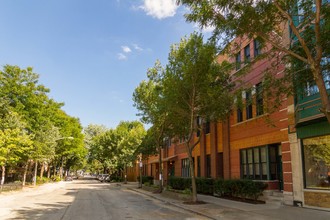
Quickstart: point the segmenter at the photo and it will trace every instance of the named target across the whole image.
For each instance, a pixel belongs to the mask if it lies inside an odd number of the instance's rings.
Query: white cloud
[[[126,60],[127,58],[127,56],[122,53],[118,53],[118,59],[121,60]]]
[[[127,46],[122,46],[122,49],[124,53],[128,53],[132,52],[130,48]]]
[[[138,51],[143,51],[143,47],[142,49],[139,45],[136,44],[133,44],[133,48]]]
[[[141,6],[139,7],[142,9],[149,15],[158,19],[162,19],[167,17],[171,17],[174,16],[178,7],[176,3],[176,0],[144,0],[144,4]]]

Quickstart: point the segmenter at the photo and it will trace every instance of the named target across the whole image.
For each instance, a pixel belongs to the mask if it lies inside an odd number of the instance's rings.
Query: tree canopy
[[[286,63],[291,63],[291,65],[287,65],[288,73],[294,75],[293,79],[299,79],[306,78],[310,80],[316,85],[321,97],[322,106],[320,110],[327,118],[330,123],[330,102],[326,91],[329,87],[329,63],[330,58],[329,47],[329,38],[330,28],[329,24],[330,12],[329,2],[324,0],[282,0],[268,1],[260,0],[256,1],[244,0],[239,1],[223,0],[178,0],[178,2],[190,8],[190,13],[185,15],[188,22],[196,22],[202,27],[211,26],[215,28],[213,37],[219,40],[226,46],[233,38],[246,36],[252,39],[257,37],[262,41],[271,45],[274,50],[285,54],[284,58]]]

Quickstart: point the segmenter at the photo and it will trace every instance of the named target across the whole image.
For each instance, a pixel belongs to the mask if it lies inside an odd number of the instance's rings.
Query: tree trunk
[[[160,194],[163,190],[163,172],[162,159],[162,155],[161,148],[159,144],[160,143],[157,143],[159,147],[158,146],[159,150],[159,192]]]
[[[193,159],[191,155],[191,152],[189,155],[190,169],[191,173],[192,187],[192,202],[196,203],[198,201],[197,196],[197,191],[196,180],[194,170],[194,164]]]
[[[51,173],[51,165],[50,167],[51,163],[49,161],[47,173],[47,177],[49,180]]]
[[[61,163],[60,172],[60,178],[62,181],[63,177],[63,171],[64,159],[62,155],[61,159]]]
[[[44,173],[45,167],[45,162],[42,162],[42,164],[40,174],[40,178],[42,178]]]
[[[316,84],[319,90],[322,106],[320,110],[326,117],[328,122],[330,123],[330,102],[329,98],[323,77],[322,72],[320,68],[315,68],[313,72],[314,76],[316,76],[315,79]]]
[[[25,186],[26,182],[27,170],[28,172],[29,164],[29,160],[27,160],[25,167],[23,176],[22,185]]]
[[[2,169],[1,182],[0,181],[1,188],[1,190],[4,184],[5,178],[5,167],[3,164],[1,167]]]
[[[57,162],[53,161],[53,176],[55,177],[57,175],[56,171],[57,165],[56,167],[56,163]]]
[[[192,184],[192,202],[195,203],[198,201],[197,196],[197,192],[196,179],[194,169],[194,164],[192,155],[192,151],[189,145],[189,142],[187,142],[186,145],[189,161],[190,167],[191,178]]]
[[[35,161],[34,175],[33,180],[33,185],[36,186],[37,174],[38,163],[36,159]]]

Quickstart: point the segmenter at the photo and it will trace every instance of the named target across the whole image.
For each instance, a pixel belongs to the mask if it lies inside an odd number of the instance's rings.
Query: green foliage
[[[16,66],[5,65],[0,73],[0,163],[3,165],[10,164],[12,169],[18,168],[25,165],[29,159],[50,163],[59,160],[65,156],[66,160],[65,162],[68,167],[79,164],[84,159],[86,152],[83,147],[83,137],[79,120],[68,116],[64,111],[60,109],[64,104],[58,103],[48,97],[49,89],[38,83],[39,76],[30,67],[23,69]],[[74,139],[70,141],[64,137],[73,137]]]
[[[61,177],[59,176],[52,176],[51,179],[53,182],[57,182],[61,181]]]
[[[135,121],[130,122],[124,121],[120,122],[116,129],[111,129],[104,131],[102,127],[99,133],[93,134],[89,141],[88,152],[89,150],[88,159],[93,166],[92,170],[98,170],[102,167],[103,171],[108,170],[113,171],[118,170],[116,171],[124,170],[125,166],[132,166],[136,159],[138,152],[138,148],[139,148],[146,133],[143,126],[141,122]]]
[[[197,193],[209,195],[213,195],[213,190],[214,180],[210,178],[196,178]],[[191,180],[190,178],[176,177],[170,177],[168,181],[168,187],[169,185],[172,189],[179,190],[191,189]]]
[[[154,180],[153,176],[142,176],[142,184],[148,183],[147,184],[153,185],[153,178]],[[140,180],[140,176],[138,176],[137,179],[138,183]]]
[[[247,198],[253,199],[257,200],[258,198],[267,187],[266,183],[249,180],[241,180],[237,179],[227,180],[219,179],[215,180],[210,178],[196,178],[197,193],[211,195],[225,196]],[[170,177],[168,181],[168,185],[171,189],[178,190],[184,190],[188,189],[190,192],[191,186],[191,178],[175,177]]]
[[[123,180],[123,177],[115,175],[116,176],[111,176],[111,180],[110,178],[111,182],[123,182],[124,178]]]
[[[249,180],[241,180],[237,179],[227,180],[219,179],[214,181],[214,193],[218,195],[219,196],[226,196],[233,197],[250,198],[255,200],[259,199],[258,198],[267,187],[267,184],[260,182]]]
[[[210,178],[196,178],[197,193],[209,195],[213,195],[214,191],[214,179]]]
[[[189,14],[185,14],[187,21],[197,23],[202,27],[207,27],[211,26],[215,28],[213,38],[221,42],[221,49],[230,56],[234,56],[232,50],[236,52],[242,49],[241,44],[231,41],[237,37],[247,37],[252,39],[257,37],[267,51],[261,59],[268,59],[269,62],[273,62],[273,66],[266,71],[272,71],[266,80],[270,81],[270,75],[272,83],[268,83],[271,87],[264,87],[270,91],[268,94],[274,99],[274,108],[280,107],[281,97],[298,92],[300,96],[306,93],[303,88],[308,84],[317,87],[319,93],[321,97],[322,108],[320,109],[325,115],[330,123],[330,101],[326,89],[330,71],[329,67],[330,53],[329,45],[330,23],[330,9],[328,1],[318,0],[301,0],[256,1],[244,0],[239,1],[225,0],[203,1],[197,0],[179,0],[178,2],[190,8]],[[276,68],[284,64],[288,64],[284,78],[280,79],[276,74]],[[274,54],[280,55],[275,58]]]
[[[170,176],[168,180],[168,184],[172,189],[179,190],[183,190],[189,188],[190,190],[191,186],[191,179],[189,178],[177,177],[171,176],[171,178]]]
[[[38,185],[47,183],[51,181],[52,180],[46,177],[41,177],[41,179],[38,175],[37,177],[37,181],[36,182]]]

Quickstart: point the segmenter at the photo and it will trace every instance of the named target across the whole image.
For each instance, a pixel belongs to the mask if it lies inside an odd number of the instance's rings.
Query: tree
[[[225,45],[235,37],[247,36],[251,39],[257,37],[266,43],[270,44],[274,51],[285,53],[284,59],[290,58],[287,62],[291,63],[288,73],[293,75],[293,79],[304,79],[308,74],[308,79],[312,80],[316,85],[320,94],[322,106],[320,110],[330,123],[330,102],[327,90],[329,85],[325,78],[329,78],[330,73],[329,69],[330,63],[329,43],[330,25],[329,21],[330,17],[330,9],[328,1],[320,0],[286,0],[264,1],[260,0],[256,1],[244,0],[239,1],[225,0],[178,0],[178,2],[191,8],[191,13],[186,15],[187,22],[197,22],[201,27],[212,26],[215,28],[213,37],[222,38]],[[290,27],[290,42],[285,40],[288,34],[287,27]]]
[[[164,101],[162,80],[164,75],[164,70],[159,61],[156,62],[153,68],[148,69],[147,75],[148,79],[147,81],[142,81],[139,85],[135,90],[133,95],[134,105],[140,112],[141,120],[143,122],[152,124],[149,134],[153,133],[152,134],[154,141],[155,146],[158,151],[159,161],[159,170],[160,176],[163,176],[162,156],[161,151],[164,139],[169,126],[167,117],[168,117],[167,109]],[[159,188],[159,192],[162,192],[162,181],[160,181]]]
[[[6,166],[10,165],[14,165],[21,160],[22,156],[27,153],[30,149],[32,144],[31,135],[28,135],[24,129],[24,123],[17,113],[12,111],[7,102],[3,100],[0,100],[0,164],[2,172],[0,185],[3,186],[5,179],[5,172]]]
[[[232,103],[233,102],[231,92],[232,86],[230,82],[229,74],[216,62],[217,51],[214,42],[210,41],[206,43],[203,42],[203,37],[201,34],[193,33],[189,37],[183,38],[179,44],[173,45],[170,52],[163,82],[164,88],[164,97],[167,108],[170,125],[172,132],[181,138],[185,137],[185,144],[190,164],[190,170],[192,182],[192,201],[197,203],[197,194],[193,158],[192,154],[195,147],[199,144],[201,135],[197,139],[193,137],[196,132],[203,132],[202,127],[203,123],[210,121],[217,122],[226,118],[231,109]]]
[[[138,153],[138,149],[145,135],[145,131],[144,127],[142,123],[137,121],[123,121],[119,123],[119,124],[116,128],[116,132],[119,138],[118,139],[118,144],[117,142],[118,149],[117,153],[118,161],[118,168],[125,170],[125,174],[126,176],[127,167],[132,167],[133,163],[136,159]]]
[[[42,85],[38,84],[38,75],[34,73],[32,68],[28,67],[27,69],[21,69],[17,66],[6,65],[0,73],[0,97],[8,101],[8,106],[16,112],[25,123],[24,130],[27,134],[31,135],[33,142],[33,148],[21,156],[25,159],[26,168],[30,157],[33,158],[35,163],[35,176],[36,178],[37,166],[37,162],[44,146],[44,142],[47,138],[47,134],[45,137],[45,132],[52,126],[48,109],[49,105],[58,108],[62,105],[55,102],[48,98],[47,94],[50,90]],[[26,172],[25,171],[23,179],[25,179]]]

